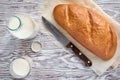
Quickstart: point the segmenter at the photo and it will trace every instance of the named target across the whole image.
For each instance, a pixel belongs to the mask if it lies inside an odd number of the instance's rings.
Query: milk
[[[8,27],[9,29],[14,31],[14,30],[18,29],[21,25],[21,23],[20,19],[16,16],[12,16],[10,19],[9,24],[8,22]]]
[[[42,48],[42,44],[40,42],[36,41],[32,42],[31,46],[31,50],[34,52],[39,52]]]
[[[30,70],[30,64],[29,63],[26,59],[20,58],[16,59],[10,64],[10,71],[11,75],[15,78],[23,78],[27,76],[29,74]]]
[[[32,19],[32,18],[26,15],[20,14],[16,14],[18,15],[13,16],[10,18],[7,27],[8,25],[8,30],[10,31],[12,35],[20,39],[26,39],[33,38],[35,36],[36,32],[35,33],[36,27],[35,23]]]

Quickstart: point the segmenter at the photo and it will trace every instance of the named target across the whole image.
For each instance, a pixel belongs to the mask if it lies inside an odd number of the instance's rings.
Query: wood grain
[[[15,58],[19,58],[23,56],[27,56],[31,57],[33,61],[31,71],[29,75],[24,79],[22,80],[120,80],[120,75],[119,77],[120,71],[120,66],[115,70],[109,69],[102,75],[101,76],[97,76],[90,68],[87,68],[83,66],[83,62],[76,57],[71,50],[68,50],[64,48],[63,47],[54,37],[52,34],[43,29],[39,30],[39,31],[36,38],[32,40],[19,40],[12,36],[8,31],[6,27],[6,22],[9,16],[13,15],[17,13],[28,13],[28,15],[32,16],[32,17],[35,21],[39,21],[42,19],[40,18],[39,18],[37,13],[35,10],[38,4],[42,3],[45,0],[0,0],[0,44],[0,80],[14,80],[10,74],[9,71],[9,65],[13,59],[14,60]],[[120,0],[94,0],[98,5],[102,7],[102,9],[112,17],[119,22],[120,22]],[[30,48],[31,41],[38,40],[39,40],[43,45],[41,52],[37,53],[33,53]]]

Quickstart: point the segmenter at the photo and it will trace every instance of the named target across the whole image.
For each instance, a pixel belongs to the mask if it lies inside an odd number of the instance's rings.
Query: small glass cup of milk
[[[10,17],[7,23],[7,27],[11,34],[19,39],[31,39],[35,37],[38,29],[38,27],[33,19],[29,16],[25,14],[17,14],[15,15]]]
[[[27,60],[23,58],[19,58],[14,60],[13,60],[11,64],[10,65],[10,73],[14,78],[21,79],[27,77],[27,76],[30,72],[31,68],[31,66],[28,60]]]

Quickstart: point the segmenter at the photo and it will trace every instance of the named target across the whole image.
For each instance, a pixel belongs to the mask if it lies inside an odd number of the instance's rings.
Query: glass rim
[[[10,28],[9,28],[8,24],[10,19],[8,20],[7,24],[7,28],[12,31],[14,31],[18,30],[21,26],[21,21],[19,17],[17,16],[12,16],[9,18],[15,17],[16,18],[19,20],[19,25],[15,28],[14,29]]]

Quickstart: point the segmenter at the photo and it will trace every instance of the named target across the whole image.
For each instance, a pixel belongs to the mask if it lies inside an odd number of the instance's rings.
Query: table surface
[[[29,56],[33,61],[30,74],[24,79],[22,80],[120,80],[120,64],[117,69],[114,70],[108,69],[103,75],[99,76],[94,73],[90,68],[86,68],[81,60],[79,60],[79,58],[74,55],[72,51],[65,49],[63,49],[63,46],[59,44],[58,46],[58,44],[59,42],[54,38],[52,34],[43,30],[39,30],[39,31],[36,38],[31,40],[21,40],[17,39],[10,34],[6,28],[6,21],[8,17],[9,16],[18,13],[27,13],[36,21],[38,21],[42,19],[40,18],[35,10],[39,4],[43,2],[45,0],[0,0],[0,80],[14,80],[14,78],[10,75],[9,70],[9,66],[12,61],[12,60],[25,56]],[[102,9],[112,17],[119,22],[120,22],[120,0],[94,0]],[[38,40],[43,44],[42,49],[39,53],[35,53],[31,51],[30,46],[30,45],[34,40]]]

